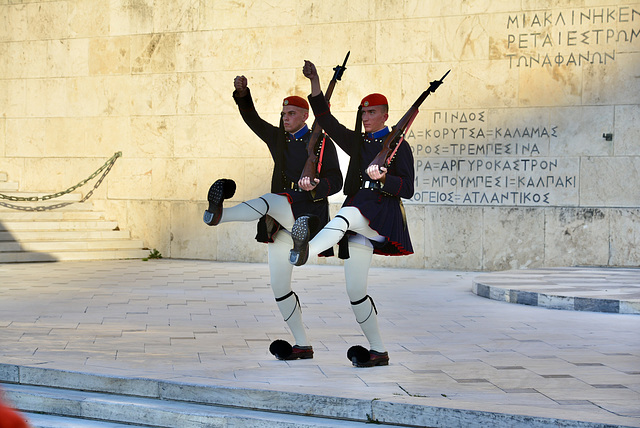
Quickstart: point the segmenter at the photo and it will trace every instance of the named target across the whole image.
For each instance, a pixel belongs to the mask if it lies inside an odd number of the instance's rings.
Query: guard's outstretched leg
[[[302,216],[295,220],[291,233],[291,236],[293,240],[293,248],[290,252],[289,260],[292,265],[299,266],[306,264],[309,254],[309,247],[308,243],[311,238],[311,233],[309,225],[310,216]]]
[[[319,227],[319,221],[317,217],[313,216],[301,216],[295,221],[291,230],[291,236],[293,240],[293,248],[290,252],[289,261],[292,265],[299,266],[303,265],[307,262],[309,255],[315,255],[329,248],[338,242],[346,232],[349,226],[349,221],[344,217],[340,215],[336,215],[325,227],[321,229],[310,243],[311,237]]]
[[[236,189],[236,183],[230,179],[219,179],[211,185],[208,194],[209,207],[204,213],[203,220],[207,225],[212,226],[216,225],[219,223],[222,216],[223,204],[223,200],[231,198],[234,194]]]

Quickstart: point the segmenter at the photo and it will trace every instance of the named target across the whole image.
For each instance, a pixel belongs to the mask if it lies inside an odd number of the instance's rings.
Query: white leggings
[[[269,193],[255,199],[244,202],[229,208],[224,207],[220,223],[237,221],[246,222],[259,220],[263,215],[267,214],[278,222],[285,230],[281,230],[273,237],[274,242],[268,244],[268,258],[271,287],[279,309],[294,337],[297,345],[302,346],[310,345],[302,320],[300,305],[296,294],[292,292],[291,284],[292,270],[293,266],[288,262],[289,252],[293,243],[288,231],[293,227],[294,219],[290,204],[286,196]]]
[[[294,218],[288,198],[285,196],[272,193],[267,193],[258,198],[243,202],[233,207],[223,209],[220,223],[238,221],[245,222],[254,221],[259,219],[266,214],[275,219],[285,229],[290,230],[294,222]]]
[[[335,245],[349,229],[361,235],[350,236],[349,243],[350,258],[346,260],[344,264],[347,293],[351,302],[355,317],[373,350],[384,353],[385,349],[379,332],[377,314],[372,301],[367,294],[367,284],[368,272],[374,250],[369,240],[379,240],[384,239],[369,227],[368,222],[356,207],[343,207],[334,219],[326,225],[309,243],[319,250],[312,250],[310,254],[317,254]],[[287,231],[293,226],[294,220],[290,205],[286,196],[269,193],[255,199],[224,209],[220,222],[245,221],[254,221],[267,214],[275,219],[285,230],[280,230],[274,237],[274,242],[268,245],[268,250],[271,286],[279,309],[294,337],[298,346],[310,346],[303,323],[300,305],[296,294],[292,292],[291,281],[293,267],[289,262],[289,252],[293,245],[292,239]]]
[[[348,206],[341,208],[336,215],[309,243],[309,255],[316,255],[325,250],[337,244],[348,230],[355,232],[371,240],[380,242],[385,239],[375,231],[370,228],[368,219],[365,218],[356,207]],[[371,245],[365,240],[360,240],[360,244]]]
[[[349,253],[350,257],[344,261],[345,279],[347,292],[356,320],[359,324],[369,343],[370,349],[380,352],[385,352],[386,350],[381,337],[377,319],[377,311],[372,300],[367,293],[367,287],[368,273],[372,258],[374,248],[370,245],[361,245],[349,239]]]
[[[344,261],[346,289],[355,318],[368,341],[370,349],[380,352],[386,352],[380,333],[377,318],[377,312],[372,300],[367,293],[367,285],[368,273],[373,253],[372,245],[362,245],[350,240],[349,245],[350,258]],[[273,243],[268,244],[271,285],[279,309],[294,337],[297,345],[306,346],[310,345],[302,319],[301,308],[296,294],[292,292],[291,281],[293,265],[289,264],[288,257],[289,251],[293,245],[290,235],[281,229],[276,235]]]
[[[268,244],[268,256],[270,272],[271,287],[279,309],[285,321],[289,327],[295,339],[296,344],[300,346],[309,346],[310,344],[302,320],[301,308],[298,300],[298,296],[292,291],[291,282],[293,266],[289,263],[288,256],[293,244],[291,237],[285,230],[280,230],[274,237],[274,242]]]
[[[380,335],[377,318],[377,312],[372,299],[367,295],[367,287],[368,273],[373,254],[373,246],[369,240],[380,241],[385,239],[370,227],[369,222],[356,207],[343,207],[329,223],[309,242],[309,255],[316,255],[338,243],[348,230],[358,233],[349,237],[349,258],[344,261],[345,278],[347,291],[355,317],[367,339],[371,349],[380,352],[385,352],[385,348]]]

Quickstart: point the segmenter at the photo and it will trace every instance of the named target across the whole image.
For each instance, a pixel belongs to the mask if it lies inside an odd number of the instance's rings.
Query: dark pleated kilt
[[[319,225],[317,230],[312,231],[312,237],[329,222],[329,209],[327,200],[315,201],[311,200],[307,192],[298,192],[291,190],[277,194],[287,196],[288,200],[291,205],[293,215],[295,219],[303,215],[309,215],[317,217],[319,221]],[[258,225],[258,232],[256,239],[258,242],[267,243],[273,242],[272,235],[261,230],[261,225]],[[324,257],[330,257],[334,255],[333,247],[320,253],[319,256]],[[278,229],[281,227],[278,224]]]
[[[384,242],[378,243],[373,241],[374,249],[374,254],[393,256],[409,255],[413,254],[413,250],[408,229],[405,222],[398,198],[386,195],[377,190],[365,189],[361,189],[353,196],[348,196],[343,205],[344,206],[354,206],[359,209],[362,215],[369,220],[370,227],[380,235],[386,238]]]

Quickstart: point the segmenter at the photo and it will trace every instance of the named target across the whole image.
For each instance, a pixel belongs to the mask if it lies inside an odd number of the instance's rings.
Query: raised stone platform
[[[357,370],[345,357],[350,345],[366,343],[353,317],[344,287],[343,268],[335,266],[305,266],[294,270],[294,287],[303,305],[303,316],[316,353],[312,360],[277,362],[267,351],[272,339],[291,339],[270,291],[268,265],[163,259],[118,261],[41,263],[0,265],[0,381],[9,398],[24,411],[43,411],[45,403],[54,412],[96,419],[128,414],[125,408],[181,413],[188,417],[202,414],[202,409],[189,413],[190,405],[233,406],[276,414],[281,412],[328,421],[343,420],[339,426],[356,426],[375,421],[397,426],[468,427],[640,427],[640,317],[628,314],[559,310],[536,306],[516,305],[479,297],[471,292],[473,280],[484,273],[371,268],[369,293],[377,302],[381,330],[392,359],[389,366]],[[323,426],[308,420],[299,426]],[[89,396],[88,391],[117,397]],[[137,399],[159,400],[144,405]],[[44,392],[33,387],[55,387]]]
[[[631,314],[640,314],[640,269],[616,268],[588,268],[561,268],[506,271],[479,275],[473,279],[473,293],[483,297],[508,302],[554,309]]]

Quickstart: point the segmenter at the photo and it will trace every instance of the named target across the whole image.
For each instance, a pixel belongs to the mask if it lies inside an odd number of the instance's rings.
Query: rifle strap
[[[323,161],[324,148],[325,148],[326,135],[327,134],[323,133],[323,137],[321,142],[320,143],[320,151],[318,157],[317,167],[317,171],[318,175],[320,174]]]

